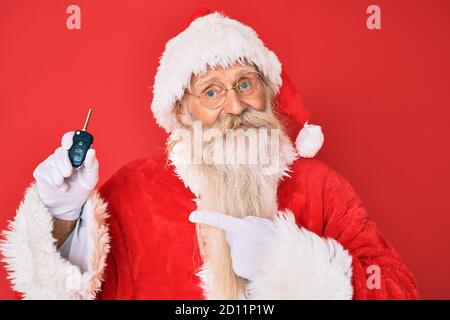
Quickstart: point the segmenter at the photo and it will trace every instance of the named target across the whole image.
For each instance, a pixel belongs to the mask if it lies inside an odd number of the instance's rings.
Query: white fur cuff
[[[10,221],[8,230],[3,231],[0,247],[13,289],[22,293],[24,299],[94,299],[101,285],[105,264],[106,257],[109,250],[109,240],[108,229],[105,223],[107,215],[107,205],[101,198],[95,189],[83,208],[88,234],[88,249],[86,253],[88,257],[88,268],[87,272],[82,272],[79,267],[72,264],[61,256],[55,245],[56,240],[52,237],[53,223],[52,216],[39,197],[34,181],[27,189],[13,221]]]
[[[292,213],[286,209],[286,215],[280,213],[275,220],[275,236],[269,240],[266,257],[262,266],[263,274],[247,285],[247,294],[250,299],[316,299],[320,300],[329,299],[352,299],[353,291],[351,282],[352,272],[352,259],[348,252],[336,240],[321,238],[316,234],[298,226]]]

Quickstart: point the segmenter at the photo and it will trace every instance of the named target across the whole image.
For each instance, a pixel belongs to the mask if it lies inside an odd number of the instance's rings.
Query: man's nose
[[[245,111],[247,107],[247,105],[246,104],[242,102],[238,93],[234,90],[229,90],[227,96],[226,102],[223,111],[228,114],[231,114],[238,115]]]

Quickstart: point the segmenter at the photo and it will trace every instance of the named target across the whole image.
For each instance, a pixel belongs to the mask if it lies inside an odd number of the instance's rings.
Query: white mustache
[[[227,129],[235,130],[238,129],[261,128],[265,128],[269,129],[280,128],[281,126],[277,119],[273,114],[266,111],[258,111],[251,108],[247,108],[244,112],[238,115],[230,114],[221,114],[217,120],[216,124],[213,127],[219,130],[223,133],[225,133]]]

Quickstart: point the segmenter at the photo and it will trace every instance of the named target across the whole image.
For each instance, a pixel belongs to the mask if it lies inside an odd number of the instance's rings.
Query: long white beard
[[[224,213],[233,216],[242,218],[251,215],[271,219],[276,213],[278,208],[277,197],[277,189],[280,179],[287,174],[289,165],[294,161],[297,156],[291,142],[282,129],[277,134],[277,142],[280,148],[277,153],[269,153],[270,163],[277,165],[268,172],[267,164],[257,163],[234,163],[230,164],[222,163],[205,163],[195,164],[193,160],[194,154],[185,151],[193,148],[192,140],[184,139],[174,144],[168,157],[174,165],[179,176],[196,195],[198,209]],[[245,280],[234,273],[232,266],[228,243],[226,241],[224,231],[213,227],[198,224],[196,228],[199,245],[204,262],[210,273],[212,282],[208,298],[217,299],[239,299],[245,294]],[[203,159],[211,160],[215,158],[217,152],[222,152],[229,156],[236,156],[236,154],[229,154],[240,152],[235,148],[226,148],[225,144],[220,139],[204,142],[204,152]],[[269,117],[271,125],[255,124],[260,127],[283,129],[273,114],[265,114],[262,118]],[[252,124],[239,120],[224,124],[227,128],[234,127],[250,128]],[[262,139],[260,149],[271,150],[272,139]],[[251,157],[248,141],[246,139],[245,148],[246,160]]]

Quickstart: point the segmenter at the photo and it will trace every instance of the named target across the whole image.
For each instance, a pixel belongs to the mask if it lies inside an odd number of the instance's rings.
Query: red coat
[[[101,292],[96,296],[100,299],[204,299],[199,278],[195,275],[202,263],[200,257],[195,234],[195,225],[188,221],[189,213],[196,209],[193,194],[174,173],[174,169],[163,156],[156,158],[136,160],[128,164],[115,173],[99,190],[102,197],[108,204],[110,216],[108,221],[111,239],[111,249],[108,255],[105,277]],[[340,175],[319,160],[299,158],[291,166],[291,177],[284,178],[278,189],[279,209],[290,209],[294,214],[297,225],[302,226],[322,237],[335,239],[349,252],[352,258],[353,299],[418,299],[418,292],[414,278],[392,246],[383,238],[350,184]],[[381,289],[371,289],[367,287],[366,280],[369,275],[367,269],[371,265],[378,265],[381,271]]]

